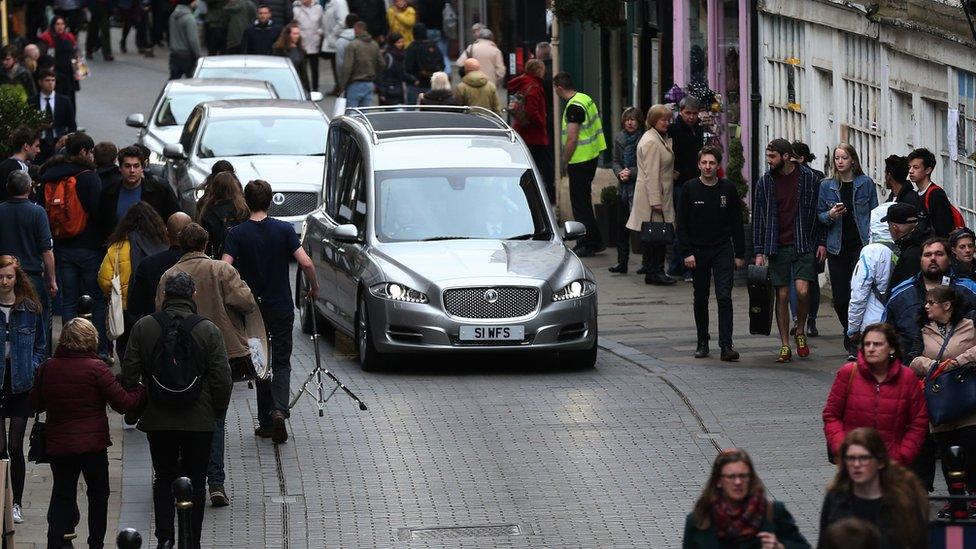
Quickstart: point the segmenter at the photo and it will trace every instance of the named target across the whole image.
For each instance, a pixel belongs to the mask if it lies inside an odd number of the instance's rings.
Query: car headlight
[[[428,295],[398,283],[388,282],[372,285],[369,290],[375,296],[386,299],[396,301],[414,303],[428,303]]]
[[[581,298],[593,294],[596,290],[596,283],[585,279],[580,279],[572,282],[554,293],[552,298],[555,302]]]
[[[149,164],[158,165],[166,165],[166,159],[161,154],[154,151],[150,151],[149,156],[149,161],[148,159]]]

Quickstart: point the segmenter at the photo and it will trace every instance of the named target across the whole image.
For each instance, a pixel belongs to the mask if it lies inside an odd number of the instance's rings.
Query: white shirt
[[[50,102],[52,113],[52,117],[55,107],[55,100],[56,93],[52,92],[52,94],[48,96],[43,94],[43,91],[40,96],[40,103],[39,108],[42,112],[46,111],[47,105],[47,101],[50,100]]]

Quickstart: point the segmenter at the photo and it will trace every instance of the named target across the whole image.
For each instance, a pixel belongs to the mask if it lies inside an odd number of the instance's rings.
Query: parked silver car
[[[188,117],[179,142],[164,147],[167,164],[166,173],[179,199],[181,208],[192,215],[196,210],[196,204],[203,193],[202,185],[211,171],[213,164],[220,160],[227,160],[234,166],[237,177],[244,185],[248,180],[261,179],[269,182],[274,192],[269,215],[293,223],[299,233],[306,215],[320,206],[328,119],[314,102],[279,100],[238,100],[207,102],[197,105]]]
[[[311,330],[312,314],[319,314],[340,330],[355,338],[361,364],[366,370],[381,365],[387,353],[501,351],[557,351],[562,362],[582,367],[593,367],[597,350],[597,290],[593,275],[563,243],[585,235],[582,224],[567,222],[561,237],[538,173],[523,142],[503,120],[485,109],[460,107],[350,108],[330,123],[322,206],[307,216],[301,242],[316,263],[320,293],[313,310],[308,301],[300,302],[303,329]],[[301,275],[296,279],[297,295],[305,295],[307,286]]]
[[[152,171],[160,176],[166,159],[162,156],[164,145],[178,142],[187,118],[197,104],[208,101],[238,99],[273,99],[278,97],[272,85],[264,81],[235,79],[183,79],[169,81],[163,88],[150,112],[148,120],[143,113],[130,114],[126,119],[126,126],[138,128],[137,143],[144,145],[150,152],[149,164]]]
[[[258,55],[220,55],[203,57],[198,60],[192,78],[221,78],[250,79],[269,82],[273,85],[279,97],[284,99],[322,101],[323,95],[318,91],[306,92],[292,62],[286,57]]]

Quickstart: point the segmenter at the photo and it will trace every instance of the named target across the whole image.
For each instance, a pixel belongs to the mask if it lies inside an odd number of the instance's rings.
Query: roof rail
[[[392,105],[390,106],[360,107],[351,107],[346,109],[345,115],[361,119],[364,123],[374,145],[378,144],[380,138],[384,136],[390,137],[408,135],[446,133],[474,133],[507,135],[511,142],[516,142],[516,133],[503,118],[493,111],[479,106],[403,105]],[[497,128],[473,128],[453,127],[431,128],[408,128],[389,130],[376,130],[368,119],[367,114],[387,112],[409,112],[419,112],[425,111],[434,112],[454,112],[460,114],[469,114],[479,116],[494,123]]]

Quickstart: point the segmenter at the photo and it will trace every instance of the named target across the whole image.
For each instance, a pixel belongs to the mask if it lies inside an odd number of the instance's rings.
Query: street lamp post
[[[0,43],[5,44],[9,44],[8,35],[8,21],[7,0],[0,0]]]

